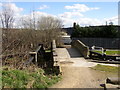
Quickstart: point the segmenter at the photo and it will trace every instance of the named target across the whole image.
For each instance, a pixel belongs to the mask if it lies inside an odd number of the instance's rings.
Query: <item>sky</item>
[[[116,25],[118,24],[118,2],[12,2],[8,4],[10,4],[14,10],[17,18],[24,16],[30,17],[30,14],[33,13],[33,9],[35,14],[35,15],[40,16],[51,16],[59,18],[63,23],[63,26],[66,27],[72,27],[73,23],[75,22],[80,25],[83,26],[88,26],[105,25],[107,20],[108,24],[111,22]],[[0,7],[1,6],[5,3],[0,3]]]

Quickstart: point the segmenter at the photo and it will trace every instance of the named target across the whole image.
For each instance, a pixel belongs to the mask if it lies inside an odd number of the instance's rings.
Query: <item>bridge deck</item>
[[[60,65],[64,66],[68,66],[81,67],[91,67],[97,65],[95,63],[86,61],[84,58],[83,56],[82,58],[82,56],[78,50],[72,47],[68,48],[56,48],[57,56],[58,54],[57,59],[60,63]]]

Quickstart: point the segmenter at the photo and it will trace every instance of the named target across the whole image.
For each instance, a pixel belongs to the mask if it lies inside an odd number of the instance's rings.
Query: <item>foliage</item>
[[[35,71],[33,72],[28,72],[28,70],[15,70],[17,69],[9,70],[3,70],[2,73],[2,87],[5,88],[47,88],[52,85],[59,81],[61,78],[60,76],[52,75],[45,75],[44,70],[39,68]]]
[[[72,37],[78,37],[76,38],[81,37],[98,37],[107,38],[120,37],[120,33],[118,33],[118,29],[113,26],[115,25],[101,26],[94,26],[96,27],[92,26],[86,27],[81,27],[77,24],[75,27],[75,29],[72,34]]]

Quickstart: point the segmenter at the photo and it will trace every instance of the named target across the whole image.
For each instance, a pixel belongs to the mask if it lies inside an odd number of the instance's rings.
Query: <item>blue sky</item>
[[[64,12],[67,11],[67,10],[63,7],[67,5],[80,4],[84,4],[88,6],[89,7],[99,7],[100,9],[101,10],[91,11],[86,13],[86,15],[92,17],[92,16],[94,17],[98,17],[96,16],[100,17],[104,16],[102,17],[110,17],[116,15],[117,15],[118,11],[118,3],[116,2],[16,2],[15,4],[19,7],[25,8],[24,9],[24,13],[29,13],[30,11],[30,9],[36,9],[36,11],[40,11],[52,14],[59,14]],[[37,9],[41,6],[43,5],[46,5],[50,8],[48,8],[41,10]]]
[[[82,26],[89,25],[102,25],[100,24],[104,25],[106,20],[107,22],[108,20],[108,24],[111,20],[114,24],[116,24],[118,23],[117,19],[118,15],[118,2],[13,2],[14,6],[18,8],[18,11],[20,7],[21,9],[21,11],[16,13],[19,13],[20,16],[24,15],[29,15],[34,9],[36,13],[37,12],[40,12],[40,14],[43,13],[47,15],[47,14],[52,16],[52,15],[57,17],[61,19],[62,19],[63,23],[65,27],[71,27],[73,22],[76,22]]]

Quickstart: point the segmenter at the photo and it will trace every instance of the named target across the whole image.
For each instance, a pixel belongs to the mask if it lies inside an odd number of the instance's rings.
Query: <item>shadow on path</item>
[[[71,58],[75,58],[82,57],[82,56],[79,51],[75,48],[70,47],[72,48],[66,48]]]

